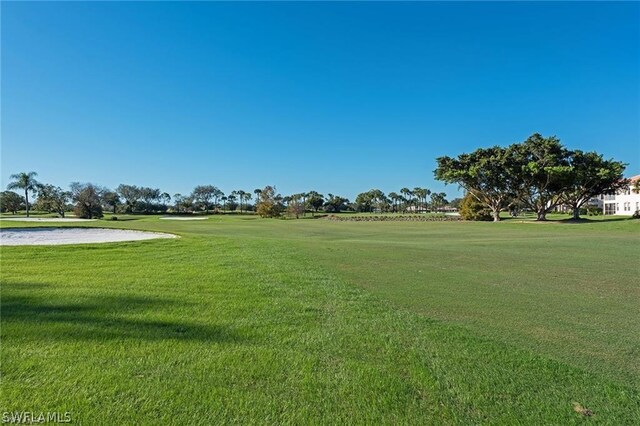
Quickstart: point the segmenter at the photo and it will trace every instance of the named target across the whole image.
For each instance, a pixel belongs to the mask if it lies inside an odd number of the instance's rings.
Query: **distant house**
[[[594,204],[597,203],[599,207],[601,207],[604,215],[624,215],[629,216],[633,215],[635,211],[640,211],[640,189],[638,185],[640,184],[640,175],[629,178],[629,185],[615,193],[602,194],[589,202]]]

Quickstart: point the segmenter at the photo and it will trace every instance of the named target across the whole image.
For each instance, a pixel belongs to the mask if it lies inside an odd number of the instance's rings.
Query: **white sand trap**
[[[75,244],[100,243],[147,240],[161,238],[176,238],[177,236],[172,234],[116,229],[94,228],[13,228],[11,229],[0,229],[0,245],[5,246],[34,245],[52,245]]]
[[[32,222],[88,222],[95,221],[98,219],[92,219],[70,218],[38,218],[30,217],[8,218],[4,217],[0,219],[0,221],[9,221]]]
[[[184,221],[201,220],[205,220],[209,218],[205,216],[196,216],[192,217],[184,216],[179,216],[171,217],[173,216],[169,216],[165,217],[160,217],[161,220],[175,220]]]

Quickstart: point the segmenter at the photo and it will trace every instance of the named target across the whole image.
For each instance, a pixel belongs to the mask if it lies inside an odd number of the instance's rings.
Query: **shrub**
[[[602,214],[602,208],[595,206],[589,206],[585,208],[587,216],[597,216]],[[581,208],[580,214],[584,214]]]
[[[633,218],[631,219],[640,219],[640,210],[636,210],[631,217]]]
[[[462,199],[459,211],[461,218],[465,220],[478,221],[489,221],[493,220],[492,216],[491,211],[488,207],[479,201],[469,193]]]

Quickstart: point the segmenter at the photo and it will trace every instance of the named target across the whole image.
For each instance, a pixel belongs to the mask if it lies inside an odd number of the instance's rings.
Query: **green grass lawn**
[[[515,219],[501,223],[434,222],[339,222],[324,220],[270,220],[249,216],[213,216],[206,221],[177,222],[148,217],[119,215],[120,221],[99,221],[80,225],[164,231],[179,234],[181,239],[55,247],[1,247],[1,381],[0,411],[70,411],[75,422],[86,424],[337,423],[491,424],[638,424],[640,414],[640,220],[597,220],[587,223],[524,223]],[[44,226],[37,223],[3,222],[1,227]],[[575,411],[575,403],[594,411],[590,418]]]

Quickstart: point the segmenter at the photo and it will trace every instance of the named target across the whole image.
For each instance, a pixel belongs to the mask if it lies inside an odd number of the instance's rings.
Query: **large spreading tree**
[[[514,173],[513,168],[514,164],[511,160],[507,149],[497,146],[489,148],[481,148],[471,153],[462,154],[455,158],[447,156],[437,158],[437,167],[434,173],[437,179],[445,182],[458,184],[468,193],[490,209],[494,221],[500,221],[500,212],[506,208],[514,195],[514,181],[517,177]]]
[[[601,155],[595,152],[585,152],[578,150],[574,150],[569,157],[569,166],[570,164],[568,184],[564,189],[560,196],[560,202],[572,208],[573,219],[579,219],[580,211],[581,207],[592,198],[598,195],[616,191],[628,185],[628,181],[623,178],[623,173],[625,169],[625,164],[611,159],[607,160]]]
[[[514,174],[516,186],[516,197],[525,207],[536,213],[536,220],[541,221],[546,220],[546,214],[562,203],[562,194],[568,187],[571,181],[570,152],[561,144],[559,139],[554,136],[548,137],[535,133],[522,143],[512,145],[507,149]]]

